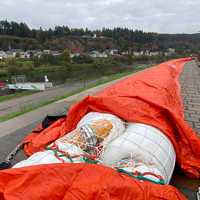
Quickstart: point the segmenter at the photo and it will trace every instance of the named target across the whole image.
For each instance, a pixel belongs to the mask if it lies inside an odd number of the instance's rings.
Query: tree
[[[92,57],[88,55],[84,54],[82,54],[78,56],[75,56],[72,58],[73,62],[80,64],[87,63],[93,63],[94,61]]]
[[[19,71],[17,66],[13,65],[9,65],[8,68],[8,72],[9,76],[16,75],[18,75]]]
[[[39,67],[41,65],[40,60],[37,56],[32,56],[31,61],[32,59],[34,67]]]
[[[67,62],[62,65],[64,66],[67,73],[71,73],[72,71],[72,67],[71,63],[67,63]]]
[[[16,65],[16,58],[14,57],[8,57],[6,60],[7,64],[10,65]]]
[[[101,74],[102,75],[104,75],[106,70],[106,64],[102,61],[104,60],[98,60],[94,62],[92,66],[94,70],[95,70]]]
[[[69,53],[66,49],[62,54],[61,53],[59,57],[63,65],[64,64],[65,65],[67,63],[71,63],[71,58]]]

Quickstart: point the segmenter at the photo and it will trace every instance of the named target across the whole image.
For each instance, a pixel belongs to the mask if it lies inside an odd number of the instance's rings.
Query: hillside
[[[22,23],[11,22],[5,21],[0,21],[0,50],[7,50],[10,48],[16,49],[17,48],[28,50],[26,49],[41,49],[62,50],[67,49],[72,52],[84,52],[88,51],[95,50],[103,51],[107,49],[116,48],[125,51],[130,50],[134,51],[143,50],[160,51],[164,51],[168,48],[174,48],[178,52],[195,52],[197,53],[200,47],[200,34],[170,34],[148,33],[138,30],[133,30],[125,28],[119,28],[109,29],[104,28],[101,30],[93,30],[93,31],[86,29],[71,29],[67,26],[57,26],[53,29],[44,30],[41,28],[38,30],[34,29],[30,29],[26,24]]]

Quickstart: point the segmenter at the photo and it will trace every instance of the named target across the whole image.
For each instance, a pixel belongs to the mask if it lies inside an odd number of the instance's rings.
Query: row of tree
[[[32,29],[25,23],[19,23],[12,21],[2,20],[0,23],[0,36],[5,34],[8,38],[0,37],[0,49],[8,49],[9,44],[14,48],[32,49],[43,48],[53,48],[53,46],[60,50],[67,49],[67,44],[71,43],[68,41],[74,41],[80,45],[82,49],[88,50],[88,45],[90,45],[88,38],[95,35],[98,37],[92,41],[93,45],[90,49],[101,50],[102,48],[103,41],[107,40],[107,44],[109,44],[123,51],[131,49],[134,50],[144,50],[146,49],[151,50],[164,51],[168,48],[174,48],[178,50],[178,52],[184,52],[189,50],[190,48],[192,52],[196,52],[200,47],[200,43],[198,42],[200,39],[200,34],[161,34],[144,32],[140,30],[133,30],[126,28],[116,28],[112,29],[108,28],[104,28],[101,30],[92,30],[80,28],[70,28],[67,26],[56,26],[52,29],[44,30],[42,28],[38,29]],[[59,44],[59,40],[65,41],[66,45]],[[94,48],[96,46],[99,48]]]
[[[70,28],[67,26],[57,26],[56,25],[54,29],[49,28],[48,30],[44,30],[41,28],[38,30],[34,29],[30,29],[27,24],[14,22],[13,21],[9,22],[7,20],[4,20],[0,21],[0,35],[6,35],[22,37],[29,37],[34,38],[42,42],[46,40],[52,39],[53,37],[64,36],[82,36],[86,35],[89,36],[93,36],[95,33],[99,38],[100,36],[104,37],[108,37],[113,39],[120,46],[126,45],[131,42],[142,43],[148,43],[154,41],[155,38],[153,33],[146,33],[142,31],[137,31],[139,30],[134,31],[127,28],[113,28],[115,29],[104,28],[101,30],[96,30],[92,31],[87,29],[81,29],[83,28],[78,29]]]

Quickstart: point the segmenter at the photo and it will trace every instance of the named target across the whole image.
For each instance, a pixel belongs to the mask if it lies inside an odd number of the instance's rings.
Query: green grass
[[[27,90],[29,91],[24,91],[13,94],[11,94],[3,96],[0,97],[0,102],[6,101],[12,99],[20,97],[27,95],[28,95],[39,92],[39,90]]]
[[[148,68],[152,66],[147,66],[149,67],[145,67],[137,69],[136,69],[129,71],[114,75],[110,76],[105,80],[101,80],[95,83],[88,85],[88,86],[77,89],[71,92],[59,97],[50,99],[50,100],[43,102],[42,102],[39,104],[26,107],[21,110],[14,113],[12,113],[8,115],[0,117],[0,122],[3,122],[16,117],[18,116],[26,113],[39,108],[47,105],[57,101],[71,96],[81,92],[88,89],[92,88],[105,83],[118,79],[123,77],[137,72]]]

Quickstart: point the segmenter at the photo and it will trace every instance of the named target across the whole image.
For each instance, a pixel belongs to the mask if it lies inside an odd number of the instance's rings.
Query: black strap
[[[2,170],[10,168],[11,164],[10,162],[4,161],[0,163],[0,170]]]
[[[54,122],[61,118],[65,118],[67,116],[65,115],[53,116],[49,116],[47,115],[42,122],[42,129],[40,130],[33,130],[32,133],[40,133],[51,125],[50,122]]]
[[[42,124],[42,129],[40,130],[33,130],[32,133],[40,133],[45,130],[45,129],[51,125],[50,122],[54,122],[61,118],[65,118],[66,116],[67,115],[52,116],[48,116],[48,115],[43,119]],[[24,143],[21,145],[21,148],[24,149],[24,146],[29,143],[29,141]]]

